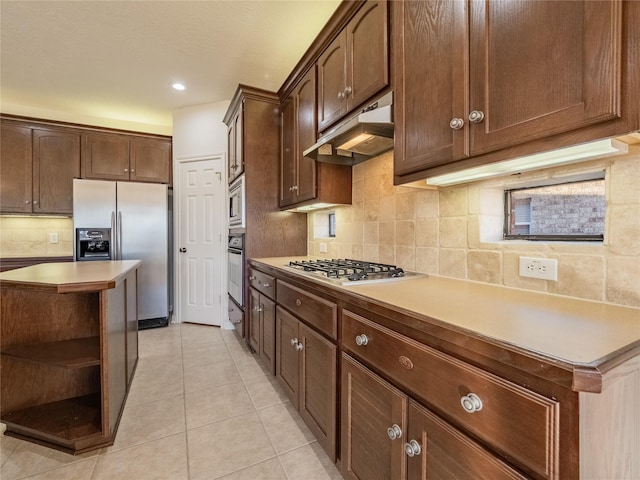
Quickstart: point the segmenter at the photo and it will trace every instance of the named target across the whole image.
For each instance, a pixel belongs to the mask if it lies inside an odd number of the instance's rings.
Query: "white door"
[[[226,219],[225,215],[226,195],[223,179],[223,156],[200,159],[179,161],[179,185],[177,217],[178,233],[176,247],[178,259],[178,279],[179,321],[221,326],[223,322],[223,312],[226,312]],[[221,304],[224,297],[225,305]]]

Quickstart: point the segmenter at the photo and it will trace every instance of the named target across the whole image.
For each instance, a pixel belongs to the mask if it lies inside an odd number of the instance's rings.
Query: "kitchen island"
[[[122,261],[71,262],[41,264],[0,273],[1,355],[1,421],[7,425],[6,434],[76,454],[113,444],[119,420],[138,359],[137,316],[137,270],[142,262],[135,260]]]
[[[274,291],[277,345],[286,353],[290,342],[284,329],[290,316],[336,346],[338,369],[336,414],[340,436],[338,462],[345,478],[436,478],[453,470],[455,477],[563,479],[640,478],[639,440],[640,418],[636,400],[640,397],[640,309],[631,308],[436,276],[420,276],[383,283],[340,285],[287,266],[294,258],[251,258],[252,276],[268,275]],[[336,312],[313,317],[309,302],[332,304]],[[299,330],[291,344],[303,354],[308,350]],[[277,352],[276,374],[286,371],[283,353]],[[356,439],[367,437],[370,447]],[[303,396],[313,392],[305,384]],[[366,462],[375,453],[378,462]]]

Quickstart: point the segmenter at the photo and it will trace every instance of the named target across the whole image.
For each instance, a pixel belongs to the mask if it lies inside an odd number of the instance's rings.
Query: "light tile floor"
[[[141,331],[139,335],[140,359],[114,445],[97,451],[75,456],[2,435],[0,442],[2,480],[148,480],[202,480],[213,479],[236,480],[318,480],[342,478],[280,389],[275,379],[235,336],[233,332],[212,327],[189,324],[173,324],[168,327]]]

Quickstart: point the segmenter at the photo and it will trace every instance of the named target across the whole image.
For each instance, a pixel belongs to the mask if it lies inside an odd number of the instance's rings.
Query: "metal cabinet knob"
[[[421,449],[420,445],[416,440],[412,439],[404,445],[405,452],[409,457],[413,457],[420,454],[421,453]]]
[[[348,86],[346,86],[344,90],[344,95],[345,97],[350,94],[352,93],[352,87]]]
[[[469,393],[468,395],[461,397],[461,404],[463,409],[468,413],[474,413],[482,410],[483,404],[481,400],[477,395],[473,393]]]
[[[298,339],[296,338],[292,338],[290,341],[291,345],[295,347],[296,344],[298,344]]]
[[[39,201],[35,200],[33,202],[34,205],[38,204],[38,202]]]
[[[302,302],[298,297],[295,301],[296,306],[301,306]]]
[[[262,312],[263,310],[264,309],[260,306],[256,306],[252,309],[257,312]]]
[[[256,279],[256,277],[254,276],[249,276],[249,280],[252,281]]]
[[[360,334],[355,337],[355,341],[358,346],[363,346],[367,345],[369,340],[367,336],[364,334]]]
[[[26,200],[25,203],[25,204],[29,204],[32,202],[30,200]]]
[[[483,121],[484,117],[484,113],[481,111],[474,110],[470,112],[469,116],[469,120],[473,123],[479,123]]]
[[[131,169],[131,173],[135,173],[135,169]]]
[[[340,101],[341,100],[345,98],[345,95],[343,91],[339,92],[338,91],[337,97]]]
[[[455,130],[460,130],[464,125],[464,120],[460,118],[453,118],[450,122],[449,127]]]
[[[302,343],[300,342],[299,342],[295,345],[295,349],[298,351],[304,350],[303,349],[304,347]]]
[[[231,164],[231,169],[235,171],[235,170],[239,168],[237,164],[233,164],[232,166]]]
[[[124,172],[128,172],[129,171],[127,167],[126,169],[125,167]]]
[[[187,251],[187,249],[185,248],[179,248],[179,252],[184,253],[188,252]]]
[[[270,287],[270,284],[266,282],[263,282],[263,287]]]
[[[392,440],[394,440],[402,437],[402,431],[401,429],[397,424],[393,424],[392,426],[387,429],[387,431],[388,437]]]
[[[292,191],[296,191],[298,190],[298,186],[296,185],[295,185],[291,187]]]

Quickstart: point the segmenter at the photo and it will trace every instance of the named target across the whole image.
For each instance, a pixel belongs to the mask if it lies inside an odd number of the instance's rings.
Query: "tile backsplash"
[[[336,238],[314,238],[314,222],[310,216],[308,255],[329,258],[347,257],[395,264],[407,270],[580,298],[601,302],[640,307],[640,153],[613,157],[435,190],[393,185],[393,152],[389,152],[353,167],[353,202],[351,206],[336,207]],[[606,172],[607,211],[604,243],[510,241],[502,239],[503,209],[503,191],[535,181],[602,170]],[[558,259],[558,282],[519,277],[519,255]],[[319,243],[327,244],[327,253],[320,253]]]
[[[0,257],[66,256],[73,255],[73,218],[0,216]],[[58,243],[50,243],[49,234],[57,234]]]

